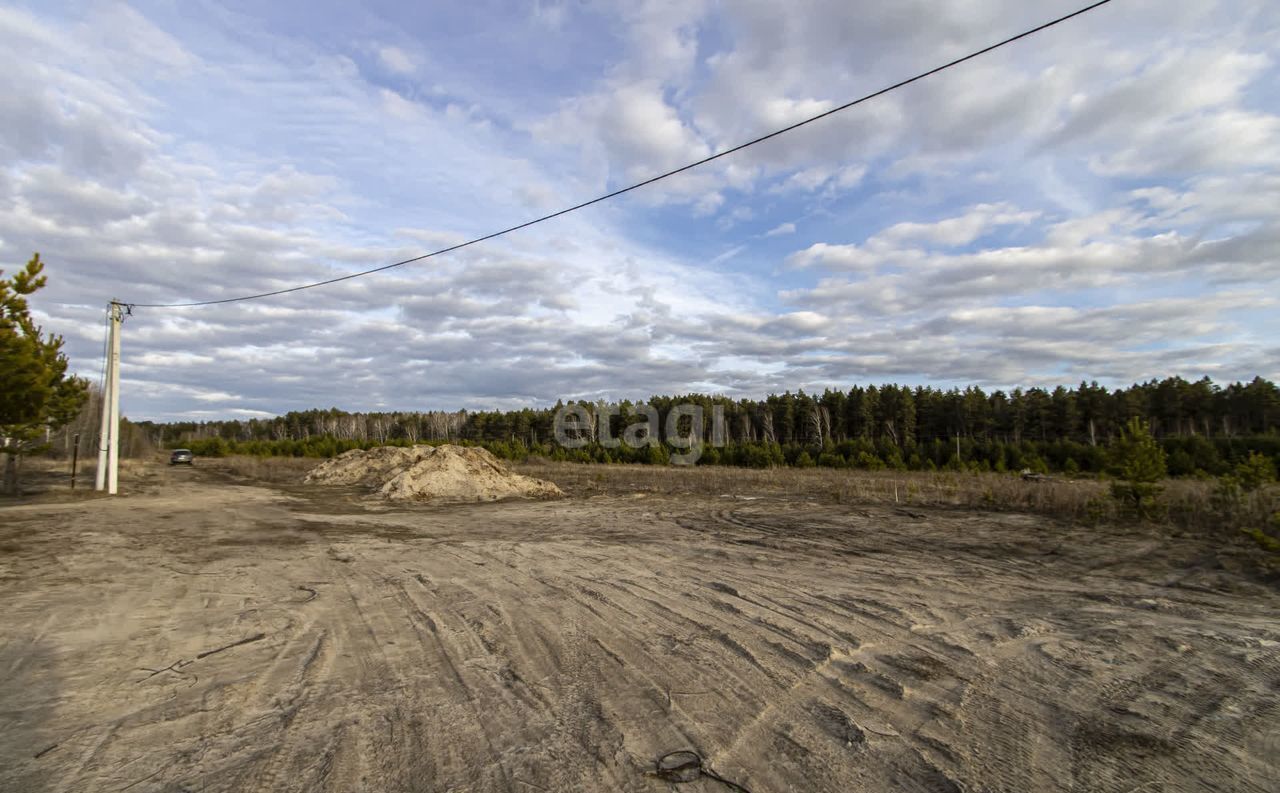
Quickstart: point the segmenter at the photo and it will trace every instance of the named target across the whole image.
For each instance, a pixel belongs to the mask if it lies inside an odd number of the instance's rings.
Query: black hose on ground
[[[747,788],[723,777],[714,772],[697,752],[690,750],[680,750],[660,756],[655,764],[654,775],[665,781],[679,784],[694,781],[701,777],[706,777],[719,782],[730,790],[740,793],[751,793]]]

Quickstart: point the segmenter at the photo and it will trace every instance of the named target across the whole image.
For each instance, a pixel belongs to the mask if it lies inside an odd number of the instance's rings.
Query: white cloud
[[[904,222],[893,225],[872,239],[893,243],[898,243],[919,240],[949,247],[968,245],[998,227],[1011,225],[1024,226],[1036,219],[1040,213],[1035,211],[1020,211],[1007,204],[982,204],[971,208],[966,214],[930,223]]]
[[[126,328],[126,411],[133,415],[263,415],[312,406],[511,407],[568,396],[644,396],[707,384],[732,395],[898,377],[1006,384],[1210,373],[1217,377],[1279,376],[1273,287],[1278,278],[1280,176],[1273,48],[1256,4],[1169,4],[1046,36],[639,192],[513,235],[377,275],[272,300],[181,312],[139,310]],[[350,273],[455,244],[699,157],[866,92],[1042,17],[1044,7],[992,0],[956,8],[921,2],[860,8],[831,0],[796,3],[785,15],[764,0],[730,4],[628,2],[613,16],[571,4],[547,6],[529,16],[546,46],[524,48],[504,17],[492,19],[508,72],[480,92],[391,90],[377,80],[429,71],[443,85],[466,86],[476,63],[449,67],[455,43],[405,28],[391,45],[340,53],[301,34],[280,37],[251,24],[230,38],[194,21],[166,31],[160,17],[104,5],[92,25],[0,8],[0,63],[14,88],[0,96],[0,255],[7,264],[42,250],[53,284],[37,301],[47,326],[66,334],[76,368],[92,372],[100,356],[101,301],[111,295],[142,302],[225,297]],[[784,237],[795,252],[780,262],[760,254],[760,238]],[[120,46],[122,28],[137,28],[147,47]]]
[[[812,192],[824,189],[831,193],[841,192],[855,188],[863,180],[867,169],[862,166],[815,165],[792,173],[779,183],[770,188],[770,192],[785,193],[796,191],[805,192]]]
[[[386,70],[401,75],[407,75],[415,73],[418,67],[416,62],[404,49],[391,45],[383,45],[376,50],[379,61]]]
[[[711,153],[705,142],[680,118],[676,109],[665,98],[662,86],[654,81],[613,85],[603,92],[567,101],[556,115],[535,125],[534,132],[540,142],[581,146],[592,161],[608,163],[605,174],[618,182],[637,181],[701,158]],[[704,174],[694,174],[663,183],[659,189],[685,196],[690,200],[699,200],[709,192],[709,183]]]

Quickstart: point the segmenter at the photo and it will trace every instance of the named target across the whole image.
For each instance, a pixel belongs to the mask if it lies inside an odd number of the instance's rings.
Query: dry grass
[[[518,473],[552,481],[571,496],[620,495],[643,492],[674,496],[757,496],[806,499],[829,503],[872,504],[1027,512],[1074,522],[1093,524],[1134,520],[1120,512],[1105,480],[1054,477],[1041,481],[1025,481],[1016,475],[991,473],[914,472],[779,468],[759,470],[721,466],[696,467],[562,463],[534,459],[511,467]],[[1164,481],[1157,511],[1168,525],[1186,530],[1238,536],[1241,529],[1255,529],[1274,536],[1278,527],[1274,517],[1280,509],[1280,486],[1250,494],[1228,511],[1213,497],[1214,481],[1181,479]],[[233,456],[222,458],[200,458],[196,464],[244,480],[276,484],[296,484],[321,461],[313,458]],[[32,492],[62,490],[69,482],[66,461],[27,460]],[[149,460],[121,460],[122,480],[156,463],[167,465],[167,455],[157,455]],[[93,461],[81,466],[78,495],[92,493]]]
[[[222,458],[201,458],[196,461],[196,466],[225,472],[235,477],[256,481],[280,484],[299,484],[307,473],[324,461],[316,458],[272,457],[261,457],[238,455],[233,455]]]
[[[1133,520],[1120,512],[1106,481],[1055,477],[1040,481],[1026,481],[1015,475],[991,473],[871,472],[819,468],[811,469],[784,468],[760,470],[716,466],[688,467],[581,464],[532,461],[514,466],[519,473],[553,481],[571,495],[651,493],[711,495],[788,497],[840,503],[896,504],[903,506],[966,508],[1036,513],[1088,524]],[[1182,529],[1234,533],[1242,526],[1256,525],[1264,528],[1280,505],[1280,494],[1275,487],[1264,493],[1255,493],[1230,516],[1212,498],[1214,482],[1182,479],[1165,481],[1157,509],[1165,522]]]
[[[1054,479],[1029,483],[1013,475],[959,473],[887,472],[783,468],[762,470],[719,466],[692,467],[531,462],[511,465],[515,472],[554,482],[572,496],[617,495],[645,492],[668,495],[765,496],[808,499],[839,503],[880,503],[916,506],[975,508],[1028,511],[1081,520],[1107,518],[1112,507],[1106,483],[1093,480]],[[244,479],[272,483],[297,483],[321,461],[312,458],[230,456],[223,458],[201,458],[196,465]],[[1179,491],[1206,489],[1202,482],[1170,482]]]
[[[9,496],[0,489],[0,497],[11,503],[33,499],[44,501],[51,500],[82,499],[97,497],[94,490],[96,467],[96,457],[86,455],[79,458],[75,480],[75,489],[72,491],[71,460],[35,456],[23,458],[20,465],[20,485],[22,493],[17,497]],[[120,476],[125,479],[141,468],[141,461],[122,459],[120,463]],[[0,454],[0,470],[5,465],[4,457]]]
[[[1030,483],[1015,476],[998,474],[852,471],[822,468],[751,469],[717,466],[683,467],[530,462],[513,466],[518,473],[553,480],[572,495],[611,494],[650,492],[672,495],[685,494],[803,498],[840,503],[888,503],[901,505],[1000,508],[1084,515],[1090,503],[1108,496],[1106,484],[1092,480],[1053,479]]]

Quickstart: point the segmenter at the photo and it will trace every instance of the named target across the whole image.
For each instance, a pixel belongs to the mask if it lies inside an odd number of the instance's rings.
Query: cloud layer
[[[126,325],[124,411],[135,418],[248,416],[330,404],[355,409],[510,407],[568,397],[632,397],[697,390],[746,395],[883,380],[1006,386],[1099,380],[1117,385],[1154,376],[1280,377],[1274,286],[1280,279],[1279,11],[1272,3],[1130,0],[715,164],[512,236],[371,277],[274,299],[187,310],[138,309]],[[310,16],[206,4],[181,14],[167,5],[0,8],[0,65],[10,89],[0,94],[0,267],[18,266],[36,249],[48,260],[52,286],[36,300],[46,326],[66,336],[75,369],[96,378],[102,355],[102,306],[109,297],[139,303],[218,299],[364,270],[507,226],[702,156],[830,107],[1039,22],[1071,4],[909,2],[866,6],[818,0],[778,8],[775,3],[626,2],[613,10],[555,3],[493,11],[344,11]]]

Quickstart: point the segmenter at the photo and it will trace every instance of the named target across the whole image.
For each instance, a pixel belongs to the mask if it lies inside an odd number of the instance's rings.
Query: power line
[[[333,284],[381,272],[452,252],[533,226],[619,196],[706,164],[779,136],[934,75],[1089,12],[1112,1],[1099,1],[946,63],[868,94],[839,106],[698,160],[586,201],[498,231],[424,254],[367,270],[287,288],[236,297],[213,300],[165,304],[132,303],[128,305],[149,308],[180,308],[222,304],[267,298]]]

